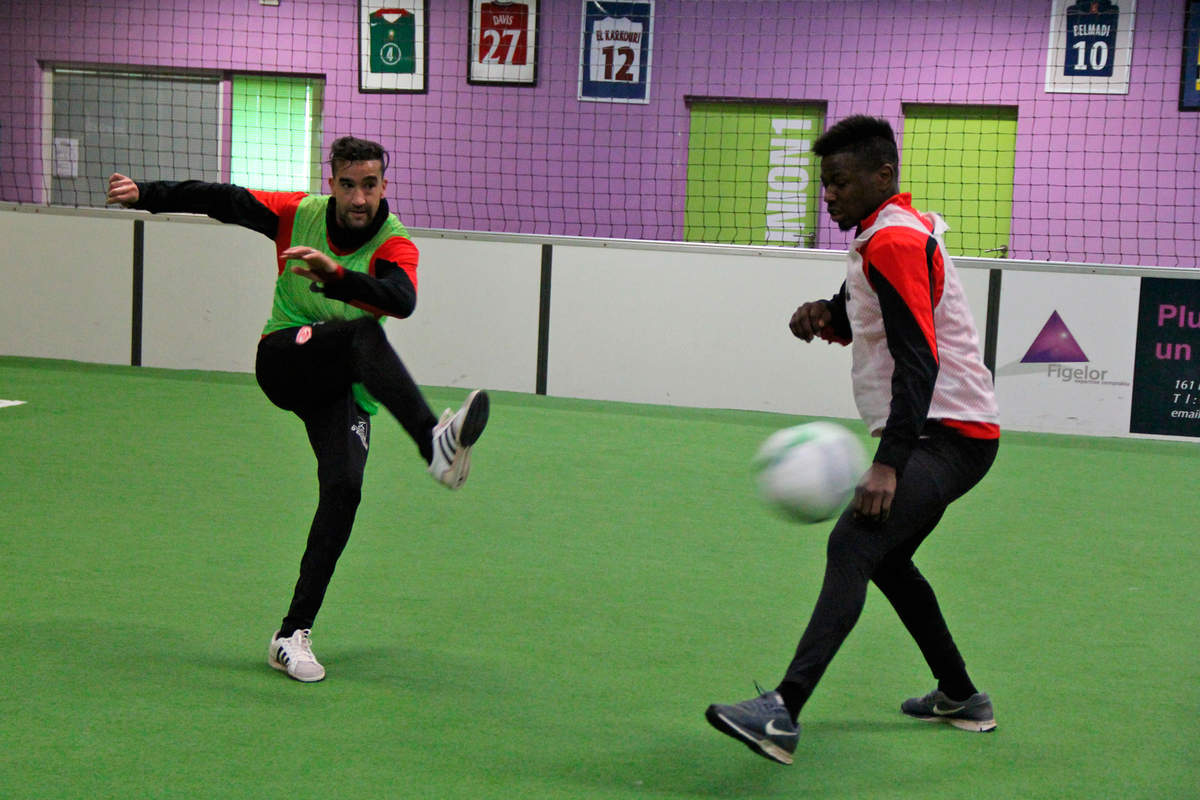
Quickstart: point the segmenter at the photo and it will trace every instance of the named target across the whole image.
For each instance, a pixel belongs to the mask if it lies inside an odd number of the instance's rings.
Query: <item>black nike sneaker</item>
[[[793,763],[792,753],[796,750],[799,734],[799,727],[791,718],[778,692],[769,690],[757,697],[731,705],[710,705],[706,712],[706,718],[716,729],[742,742],[758,754],[782,764],[789,765]]]
[[[938,689],[920,698],[909,698],[902,703],[901,710],[904,714],[924,721],[945,722],[959,729],[977,732],[990,732],[996,728],[993,707],[988,694],[980,692],[975,694],[963,701],[954,701]]]

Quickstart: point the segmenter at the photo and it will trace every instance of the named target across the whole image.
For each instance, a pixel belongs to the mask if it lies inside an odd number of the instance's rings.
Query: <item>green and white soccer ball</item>
[[[766,439],[754,458],[752,465],[761,497],[771,506],[792,518],[807,523],[824,521],[840,513],[852,497],[855,488],[867,468],[867,455],[859,439],[847,429],[835,423],[819,421],[786,428],[776,432]]]

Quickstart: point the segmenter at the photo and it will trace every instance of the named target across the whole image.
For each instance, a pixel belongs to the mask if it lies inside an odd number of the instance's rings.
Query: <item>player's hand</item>
[[[108,180],[108,190],[105,204],[120,204],[129,208],[138,202],[140,195],[137,184],[130,178],[118,173],[113,173]]]
[[[789,327],[794,335],[806,342],[811,342],[814,337],[819,335],[822,329],[832,321],[832,315],[825,301],[815,301],[803,304],[797,308],[790,320]]]
[[[296,264],[291,266],[291,271],[314,282],[323,282],[335,279],[341,274],[342,268],[326,254],[313,248],[305,246],[295,246],[282,251],[282,257],[303,261],[304,265]]]
[[[872,464],[860,481],[855,490],[852,506],[856,517],[877,523],[885,522],[889,516],[897,485],[896,471],[893,467],[876,462]]]

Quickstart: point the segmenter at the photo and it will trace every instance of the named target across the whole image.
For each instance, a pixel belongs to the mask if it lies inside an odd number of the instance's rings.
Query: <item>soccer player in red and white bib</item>
[[[856,230],[848,255],[846,280],[835,298],[801,304],[789,322],[793,335],[809,343],[815,338],[852,346],[852,382],[857,407],[871,434],[880,438],[874,459],[830,535],[824,581],[810,620],[779,687],[738,704],[709,706],[709,723],[767,758],[790,765],[799,735],[798,714],[861,614],[870,581],[881,590],[919,646],[938,685],[923,697],[904,700],[900,710],[918,719],[947,722],[961,729],[983,732],[996,728],[991,699],[974,686],[930,587],[911,559],[950,503],[971,489],[988,471],[998,450],[999,429],[992,377],[981,358],[978,337],[959,279],[940,237],[947,225],[936,215],[919,213],[899,190],[898,154],[894,133],[885,120],[856,115],[839,122],[814,143],[813,152],[822,159],[821,177],[828,212],[843,231]]]

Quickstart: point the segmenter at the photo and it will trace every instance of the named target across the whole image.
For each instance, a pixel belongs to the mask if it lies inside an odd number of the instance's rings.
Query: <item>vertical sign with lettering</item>
[[[585,0],[581,36],[579,91],[579,100],[636,103],[649,103],[649,96],[652,45],[653,0],[642,0],[635,2],[601,2]]]
[[[1130,428],[1130,432],[1137,433],[1200,437],[1200,280],[1145,278],[1141,282]]]
[[[811,152],[812,143],[823,131],[824,108],[814,104],[783,105],[728,102],[691,98],[687,100],[691,112],[688,155],[684,237],[688,241],[815,248],[818,204],[819,161]]]

